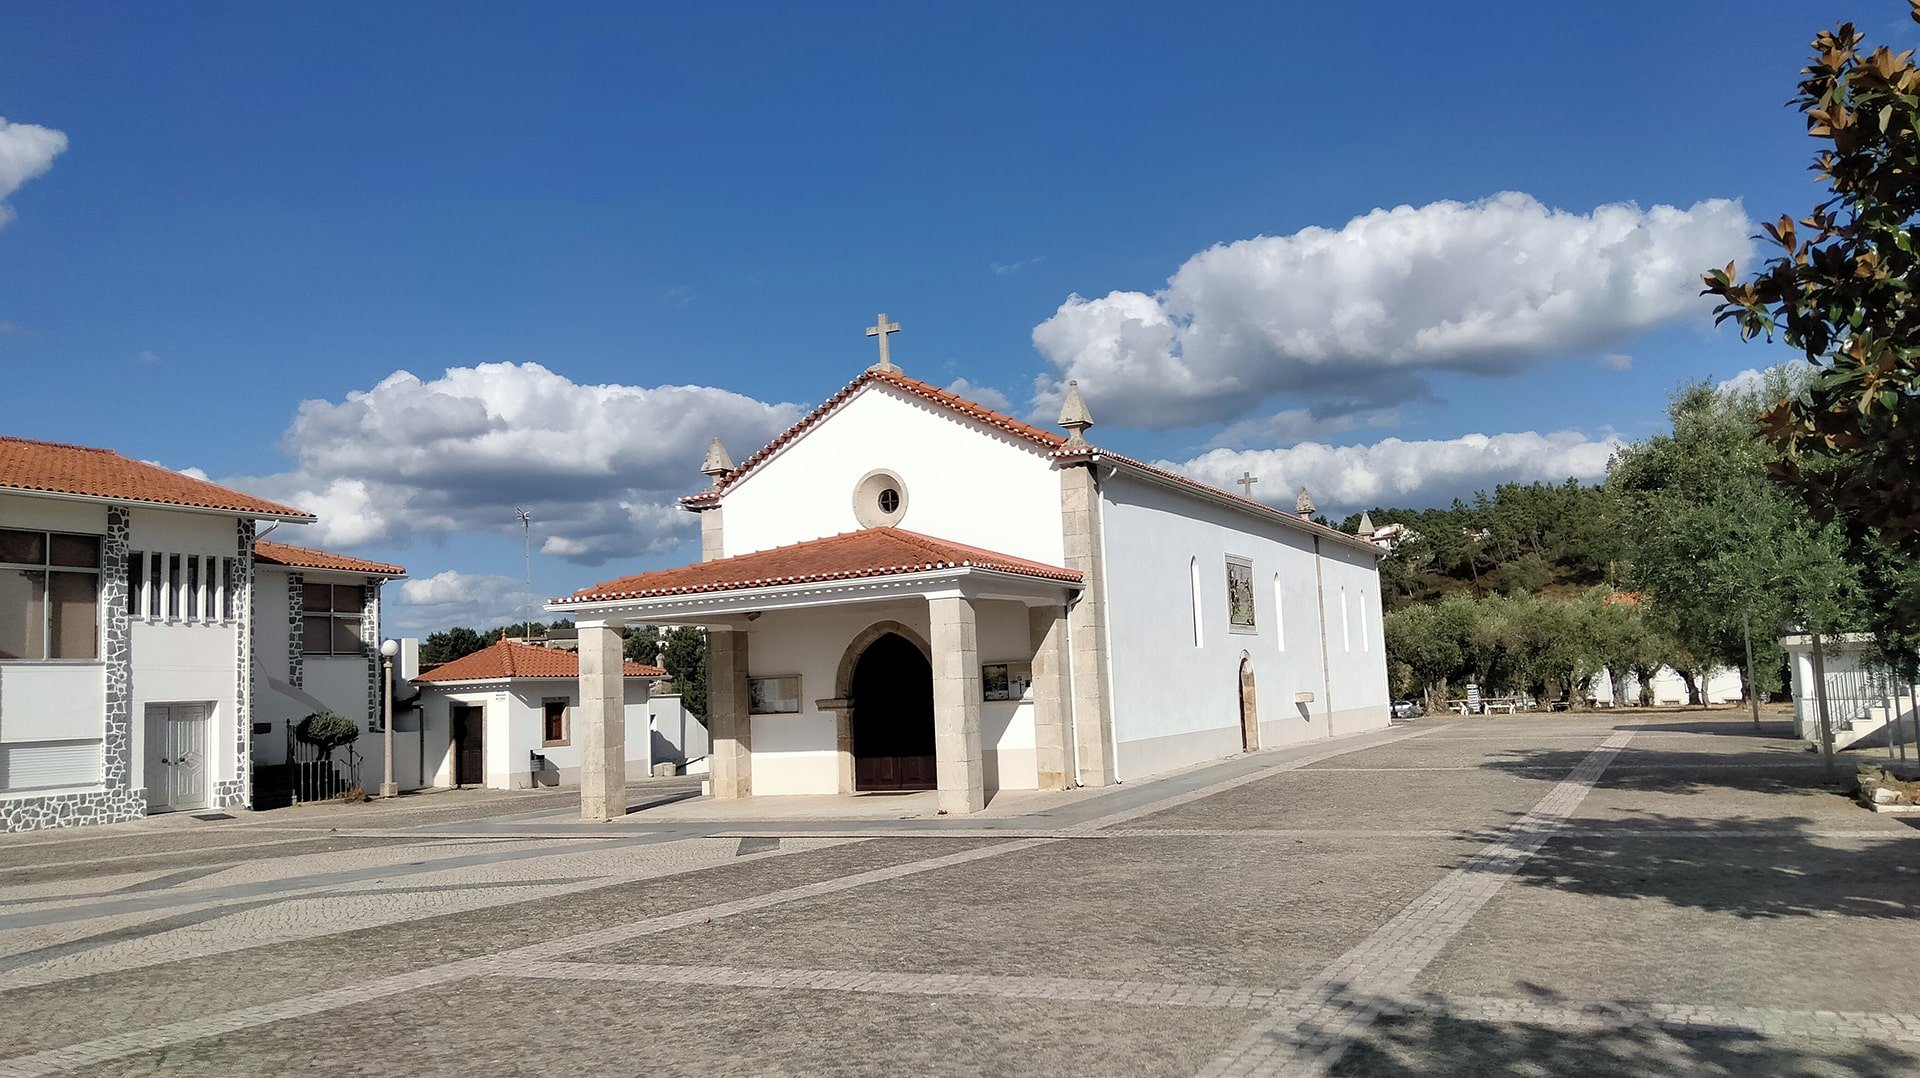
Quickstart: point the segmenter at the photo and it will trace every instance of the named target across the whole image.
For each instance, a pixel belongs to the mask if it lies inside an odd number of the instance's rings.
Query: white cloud
[[[1728,396],[1749,394],[1758,390],[1764,386],[1769,369],[1747,368],[1729,378],[1718,383],[1715,388],[1720,393]]]
[[[794,404],[771,404],[708,386],[579,385],[536,364],[500,364],[451,369],[430,382],[398,371],[367,391],[350,392],[343,401],[306,400],[282,440],[296,467],[278,475],[224,480],[233,485],[316,513],[312,543],[336,547],[465,533],[521,537],[514,506],[532,508],[534,539],[542,553],[589,565],[671,549],[693,532],[695,521],[675,506],[677,497],[705,485],[697,473],[708,439],[718,434],[740,459],[799,418]]]
[[[144,350],[137,354],[137,359],[145,364],[157,364],[161,362],[161,357],[156,353],[150,350]]]
[[[57,155],[65,151],[68,145],[67,136],[62,132],[33,124],[11,123],[0,116],[0,226],[12,219],[13,211],[3,201],[27,181],[47,171]]]
[[[1712,199],[1686,209],[1612,204],[1583,215],[1552,209],[1523,193],[1504,193],[1480,201],[1375,210],[1336,230],[1317,228],[1218,245],[1189,258],[1158,292],[1117,291],[1095,300],[1073,295],[1032,332],[1035,345],[1056,370],[1036,381],[1036,408],[1055,407],[1063,380],[1075,377],[1099,418],[1119,424],[1164,427],[1232,419],[1280,392],[1313,401],[1319,414],[1386,407],[1427,393],[1427,374],[1448,371],[1487,376],[1512,374],[1552,358],[1607,348],[1654,326],[1706,311],[1698,276],[1702,268],[1748,257],[1752,227],[1738,202]]]
[[[1618,353],[1610,353],[1601,357],[1600,364],[1607,369],[1618,372],[1631,369],[1633,362],[1633,358],[1630,354]]]
[[[1010,414],[1013,410],[1013,405],[1004,393],[993,387],[974,383],[963,377],[956,379],[945,387],[947,391],[997,411]]]
[[[550,620],[543,610],[543,599],[531,594],[521,580],[499,575],[468,574],[447,570],[426,578],[405,580],[386,592],[382,619],[398,634],[421,635],[458,625],[482,630],[527,619]]]
[[[1160,461],[1159,465],[1230,491],[1233,479],[1248,470],[1261,479],[1255,495],[1270,504],[1290,507],[1297,488],[1306,485],[1319,508],[1331,516],[1374,506],[1417,507],[1442,504],[1509,481],[1558,483],[1570,478],[1597,480],[1604,476],[1609,459],[1625,443],[1615,435],[1595,439],[1575,432],[1475,434],[1452,439],[1412,441],[1390,438],[1374,444],[1336,447],[1310,442],[1282,449],[1243,451],[1216,449],[1184,462]]]
[[[1009,262],[990,262],[990,269],[996,275],[1004,276],[1014,274],[1024,269],[1046,262],[1045,256],[1037,256]]]

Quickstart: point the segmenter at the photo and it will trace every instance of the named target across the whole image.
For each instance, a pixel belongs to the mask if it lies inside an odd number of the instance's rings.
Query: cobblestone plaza
[[[913,797],[816,820],[766,801],[721,815],[683,779],[631,786],[624,820],[583,825],[567,792],[435,794],[382,804],[154,818],[120,826],[0,838],[0,1074],[590,1072],[624,1074],[1920,1074],[1920,1003],[1900,981],[1899,956],[1920,955],[1920,833],[1909,820],[1865,812],[1820,782],[1820,762],[1774,722],[1757,732],[1740,714],[1695,712],[1426,719],[1379,734],[1230,759],[1156,781],[1067,795],[1008,798],[965,820],[939,818]]]

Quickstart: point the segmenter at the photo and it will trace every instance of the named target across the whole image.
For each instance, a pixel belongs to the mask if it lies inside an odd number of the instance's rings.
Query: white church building
[[[1057,790],[1130,781],[1234,754],[1380,729],[1390,722],[1376,546],[1310,520],[1310,501],[1291,514],[1097,447],[1084,437],[1093,420],[1070,383],[1057,435],[903,375],[883,360],[736,467],[715,439],[704,470],[712,486],[681,501],[702,523],[702,562],[599,583],[548,604],[580,627],[583,816],[600,820],[624,813],[619,626],[700,624],[708,629],[712,793],[720,798],[936,788],[943,812],[977,812],[996,790]]]

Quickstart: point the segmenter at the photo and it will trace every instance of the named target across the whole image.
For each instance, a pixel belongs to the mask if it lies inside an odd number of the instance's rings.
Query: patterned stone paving
[[[1874,955],[1920,954],[1920,828],[1848,807],[1774,723],[1756,735],[1741,714],[1437,717],[1383,733],[1254,755],[995,818],[819,821],[687,813],[579,825],[563,792],[506,799],[442,797],[348,810],[298,809],[214,822],[165,819],[0,841],[0,1075],[276,1072],[323,1067],[355,1073],[436,1073],[484,1067],[720,1073],[1483,1074],[1920,1074],[1920,1005],[1854,975]],[[685,797],[683,789],[634,788],[636,804]]]

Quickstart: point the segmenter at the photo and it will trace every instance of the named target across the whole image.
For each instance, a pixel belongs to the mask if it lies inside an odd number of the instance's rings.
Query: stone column
[[[843,796],[849,796],[855,793],[856,779],[853,734],[851,723],[851,706],[847,700],[840,698],[816,700],[816,708],[834,715],[835,719],[838,792]]]
[[[701,562],[707,562],[717,560],[724,557],[724,541],[723,510],[719,505],[699,510],[698,516],[700,520],[702,547]]]
[[[1070,656],[1067,646],[1067,616],[1065,605],[1030,607],[1028,613],[1033,654],[1032,667],[1038,789],[1045,791],[1060,791],[1068,788],[1071,776],[1070,729],[1069,707],[1071,690],[1068,675]]]
[[[128,564],[132,518],[127,507],[112,504],[107,511],[107,528],[101,551],[99,615],[103,625],[102,658],[105,674],[103,776],[102,811],[87,822],[116,822],[137,817],[145,813],[145,784],[134,784],[132,689],[131,618],[127,603],[129,585]],[[209,746],[216,760],[220,757],[217,746]]]
[[[253,554],[257,525],[254,520],[240,519],[236,527],[236,554],[228,587],[238,592],[232,597],[236,643],[236,755],[240,787],[236,806],[252,809],[253,782],[252,752],[255,661],[253,630],[255,622],[254,599],[254,563]]]
[[[580,706],[574,720],[574,732],[581,746],[581,818],[590,821],[609,821],[626,815],[623,644],[617,625],[606,621],[583,621],[578,624]],[[509,761],[516,768],[525,761]]]
[[[939,810],[948,814],[973,813],[985,808],[984,779],[980,725],[981,678],[979,665],[975,610],[970,598],[960,596],[929,599],[932,661],[937,785]]]
[[[1099,494],[1092,465],[1071,465],[1061,468],[1061,507],[1066,566],[1083,573],[1083,590],[1068,612],[1071,635],[1071,668],[1072,714],[1080,785],[1103,786],[1116,782],[1115,766],[1109,750],[1112,713],[1109,687],[1106,619]]]
[[[748,662],[748,632],[711,627],[707,632],[709,677],[708,700],[710,743],[710,777],[713,796],[720,799],[737,799],[749,797],[752,791],[751,726],[747,680]]]

